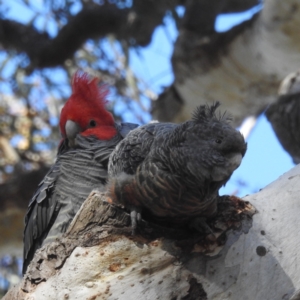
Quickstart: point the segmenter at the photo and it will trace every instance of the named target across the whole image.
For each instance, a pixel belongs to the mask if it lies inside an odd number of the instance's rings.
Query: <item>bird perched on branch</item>
[[[269,106],[265,113],[268,120],[270,122],[277,137],[283,147],[291,156],[295,164],[300,164],[300,137],[299,133],[300,119],[300,71],[296,72],[288,75],[282,82],[279,88],[277,100]]]
[[[109,192],[111,202],[123,205],[130,210],[133,230],[134,233],[142,211],[157,219],[171,221],[192,223],[201,228],[205,227],[205,218],[211,217],[216,213],[217,205],[218,190],[228,181],[235,169],[239,166],[246,151],[247,145],[242,135],[229,124],[230,119],[225,115],[215,114],[219,104],[218,102],[210,107],[206,106],[198,107],[191,120],[181,124],[163,123],[153,123],[142,126],[130,132],[117,146],[110,157],[108,169],[109,173]]]
[[[68,226],[83,202],[93,189],[104,187],[107,179],[107,168],[109,156],[119,141],[132,129],[138,125],[128,123],[116,124],[112,115],[105,109],[106,98],[108,91],[105,86],[98,87],[98,79],[90,78],[88,74],[77,72],[73,78],[72,87],[72,94],[61,111],[60,122],[60,128],[62,139],[58,151],[56,161],[42,181],[30,202],[25,220],[24,241],[24,254],[23,273],[25,273],[28,266],[34,255],[35,251],[43,245],[52,241],[66,231]]]

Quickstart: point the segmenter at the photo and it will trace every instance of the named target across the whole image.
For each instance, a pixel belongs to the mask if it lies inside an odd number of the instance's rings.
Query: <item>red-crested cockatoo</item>
[[[62,138],[57,155],[56,161],[42,181],[30,202],[25,220],[24,241],[24,253],[23,272],[24,274],[37,249],[43,245],[52,241],[65,232],[72,219],[92,190],[104,188],[107,180],[107,169],[109,156],[115,147],[127,134],[131,130],[137,126],[136,124],[124,123],[120,125],[115,122],[111,113],[107,111],[105,107],[108,90],[106,86],[98,86],[98,80],[85,73],[77,72],[73,78],[72,85],[72,94],[62,109],[59,123]]]

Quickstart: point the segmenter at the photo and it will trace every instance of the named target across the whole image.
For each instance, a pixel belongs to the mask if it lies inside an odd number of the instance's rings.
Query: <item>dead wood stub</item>
[[[226,241],[226,235],[229,230],[239,230],[241,234],[248,231],[251,224],[251,218],[255,210],[249,203],[245,202],[238,198],[226,196],[220,197],[218,203],[218,215],[212,219],[208,221],[208,225],[212,228],[214,235],[208,234],[200,234],[185,227],[181,228],[178,226],[167,227],[167,224],[154,224],[143,220],[139,226],[138,234],[134,236],[131,235],[131,230],[130,215],[119,207],[109,204],[106,200],[106,195],[96,192],[92,192],[79,211],[73,220],[64,236],[38,250],[23,279],[21,291],[27,293],[32,291],[42,282],[46,281],[57,273],[64,265],[67,259],[76,247],[92,247],[98,245],[106,246],[125,238],[137,245],[152,247],[160,240],[160,247],[180,263],[184,263],[191,254],[196,255],[211,254],[218,253]],[[196,279],[190,278],[190,289],[185,299],[199,299],[192,296],[200,293],[201,287]],[[110,272],[116,271],[116,268],[120,267],[120,263],[112,263],[110,266]],[[206,299],[204,289],[202,295],[204,296],[200,299]]]

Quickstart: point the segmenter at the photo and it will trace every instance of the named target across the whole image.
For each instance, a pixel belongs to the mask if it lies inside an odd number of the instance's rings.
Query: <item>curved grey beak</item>
[[[226,156],[226,160],[225,164],[221,166],[217,166],[213,168],[211,175],[214,181],[221,181],[229,178],[235,169],[237,169],[241,163],[242,159],[242,154],[240,153],[231,153],[227,155]]]
[[[75,139],[77,135],[81,130],[80,126],[75,122],[71,120],[68,120],[66,123],[65,128],[67,139],[68,137],[69,145],[70,147],[74,147],[76,143],[75,144]]]

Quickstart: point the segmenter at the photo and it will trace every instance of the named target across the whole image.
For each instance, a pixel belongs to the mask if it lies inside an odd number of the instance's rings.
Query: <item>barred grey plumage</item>
[[[219,188],[227,182],[235,169],[239,166],[246,151],[246,144],[243,137],[239,132],[229,125],[226,115],[217,116],[215,112],[220,103],[216,103],[212,107],[201,106],[196,110],[192,119],[182,124],[156,123],[144,125],[130,132],[124,140],[119,143],[109,159],[109,189],[112,202],[122,204],[130,210],[132,214],[133,230],[142,210],[156,219],[163,219],[169,222],[181,222],[185,223],[197,218],[214,216],[217,207],[216,202]]]
[[[87,137],[77,136],[77,148],[65,150],[65,145],[61,145],[56,161],[40,184],[29,205],[25,221],[24,240],[24,255],[23,272],[24,274],[37,249],[43,245],[52,241],[65,232],[74,216],[90,193],[94,189],[103,189],[107,180],[107,168],[109,156],[117,144],[131,129],[138,125],[125,123],[120,126],[116,125],[119,133],[112,139],[107,141],[102,141],[93,137]]]
[[[60,120],[60,129],[63,138],[58,151],[56,162],[40,184],[29,205],[25,220],[24,241],[24,255],[23,272],[24,274],[37,249],[64,233],[83,202],[94,188],[101,189],[106,184],[108,159],[115,146],[127,133],[138,125],[128,123],[117,125],[112,115],[105,108],[107,88],[98,86],[97,78],[90,78],[89,74],[77,72],[73,78],[72,89],[72,94],[62,109]]]

